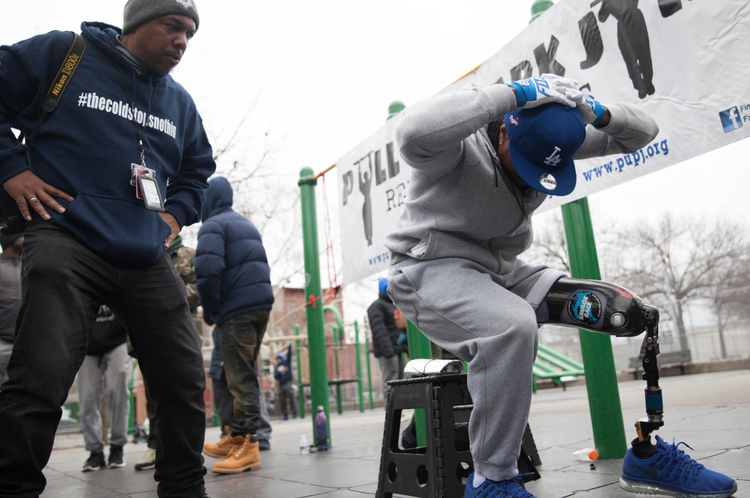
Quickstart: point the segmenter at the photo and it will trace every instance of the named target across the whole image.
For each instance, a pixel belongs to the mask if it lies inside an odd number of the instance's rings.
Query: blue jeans
[[[221,343],[224,368],[228,387],[234,398],[234,405],[229,425],[233,436],[251,434],[255,435],[261,424],[259,397],[261,395],[256,366],[259,351],[270,314],[270,310],[258,310],[245,313],[228,319],[221,324]]]
[[[185,287],[167,255],[145,268],[116,267],[108,263],[84,247],[73,235],[49,222],[31,221],[25,235],[22,280],[23,295],[13,352],[8,367],[8,379],[0,393],[0,495],[29,498],[41,495],[46,483],[42,470],[48,461],[64,403],[76,374],[86,355],[88,339],[100,305],[107,304],[125,323],[151,393],[158,402],[159,428],[155,474],[159,497],[203,497],[205,468],[201,454],[205,431],[204,374],[202,356],[189,311]]]

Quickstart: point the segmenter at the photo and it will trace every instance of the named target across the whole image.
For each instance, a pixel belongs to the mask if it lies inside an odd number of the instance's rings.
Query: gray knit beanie
[[[182,15],[193,19],[197,29],[199,25],[199,15],[194,0],[128,0],[124,8],[123,21],[123,33],[126,34],[134,30],[140,26],[154,19],[167,15]]]

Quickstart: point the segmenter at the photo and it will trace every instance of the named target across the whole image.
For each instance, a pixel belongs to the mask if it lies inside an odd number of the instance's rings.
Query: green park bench
[[[539,344],[537,353],[537,357],[533,367],[533,392],[537,392],[537,379],[548,379],[553,381],[556,385],[561,386],[565,389],[566,383],[577,380],[577,377],[584,375],[584,366],[580,363],[556,352],[545,346]]]

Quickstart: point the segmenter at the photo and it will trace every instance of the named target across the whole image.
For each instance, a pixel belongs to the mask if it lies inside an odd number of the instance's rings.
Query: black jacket
[[[397,345],[398,338],[402,331],[396,327],[394,314],[395,306],[388,295],[380,293],[378,299],[371,304],[367,311],[370,328],[372,333],[373,351],[375,357],[389,357],[406,351],[406,345]]]

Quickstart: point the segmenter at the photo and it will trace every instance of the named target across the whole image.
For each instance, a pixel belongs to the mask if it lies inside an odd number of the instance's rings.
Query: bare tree
[[[554,213],[552,220],[546,218],[545,223],[535,223],[535,236],[534,241],[530,249],[522,256],[525,261],[536,264],[542,264],[570,273],[570,269],[564,227],[560,212],[559,210]]]
[[[704,298],[709,289],[716,286],[716,278],[727,264],[737,257],[737,251],[742,247],[743,229],[729,222],[709,223],[704,220],[684,219],[676,220],[668,215],[656,223],[638,223],[621,234],[621,246],[633,249],[621,255],[620,271],[622,280],[630,284],[632,289],[644,299],[652,299],[664,307],[676,324],[681,348],[688,349],[683,312],[685,304],[691,300]]]
[[[530,263],[542,264],[571,274],[567,244],[564,225],[560,211],[558,211],[543,223],[535,223],[535,237],[532,246],[521,258]],[[616,256],[619,252],[618,232],[604,230],[596,232],[595,237],[600,268],[600,272],[603,280],[608,280],[611,275],[620,275],[614,268],[618,261]]]
[[[258,102],[257,98],[248,106],[240,118],[223,129],[215,132],[209,131],[214,149],[214,158],[217,164],[216,174],[226,177],[232,185],[234,193],[233,209],[252,221],[262,234],[274,284],[274,295],[278,298],[284,286],[302,273],[301,215],[299,204],[299,194],[296,188],[296,183],[291,176],[278,174],[277,158],[283,138],[274,138],[270,130],[253,121],[253,113]],[[185,238],[197,238],[198,227],[193,227],[186,232]],[[270,337],[275,335],[274,323],[269,323],[267,333]]]
[[[744,233],[740,232],[738,236],[739,240],[733,258],[724,260],[724,265],[713,274],[711,280],[712,285],[706,289],[705,296],[711,304],[711,309],[716,318],[722,359],[727,357],[727,350],[724,335],[726,325],[732,320],[750,316],[748,309],[750,305],[750,245],[744,237]]]
[[[639,223],[632,227],[623,227],[618,231],[604,231],[596,234],[598,252],[603,278],[623,285],[661,308],[676,323],[681,348],[688,349],[683,316],[684,305],[691,300],[705,300],[709,302],[717,321],[722,357],[728,356],[723,332],[726,324],[735,319],[750,318],[750,245],[744,226],[726,221],[712,222],[685,219],[677,221],[668,216],[655,223]],[[534,244],[524,257],[527,261],[570,271],[563,223],[559,214],[555,214],[553,220],[538,224]]]

